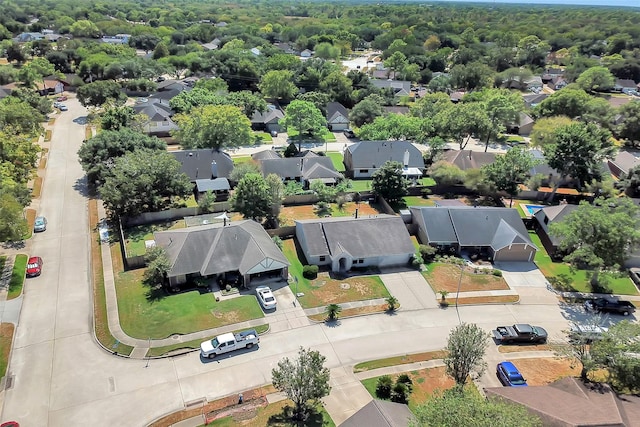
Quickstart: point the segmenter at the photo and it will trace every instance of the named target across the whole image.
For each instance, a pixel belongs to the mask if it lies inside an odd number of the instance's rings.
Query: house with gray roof
[[[408,264],[415,251],[405,224],[401,217],[389,215],[376,215],[376,216],[356,218],[352,217],[338,217],[295,221],[296,237],[308,264],[323,265],[328,265],[333,272],[346,272],[353,268],[366,267],[388,267]]]
[[[168,101],[156,98],[141,98],[145,101],[136,103],[132,108],[136,114],[146,116],[146,120],[143,126],[143,131],[149,135],[160,137],[165,137],[170,136],[171,132],[178,129],[178,125],[171,119],[174,113],[169,105]]]
[[[469,150],[447,150],[442,155],[442,160],[443,160],[456,166],[460,169],[464,171],[472,169],[479,169],[483,166],[494,163],[496,157],[496,153],[490,152],[481,152]]]
[[[531,262],[534,258],[537,248],[531,241],[527,231],[516,209],[492,207],[411,207],[412,222],[418,225],[418,237],[423,244],[428,244],[443,250],[452,250],[458,253],[464,252],[485,254],[495,261],[503,262],[510,261]]]
[[[176,160],[181,163],[181,172],[185,173],[193,183],[199,179],[229,178],[234,166],[233,161],[227,153],[210,149],[194,149],[192,150],[185,150],[169,151],[169,154],[173,155]]]
[[[509,123],[507,126],[507,132],[516,134],[521,135],[528,135],[530,134],[535,123],[533,118],[529,115],[520,111],[517,122]]]
[[[230,276],[240,276],[246,287],[253,283],[274,280],[287,280],[289,262],[260,224],[251,220],[238,221],[240,222],[211,224],[154,233],[155,245],[164,248],[171,263],[171,267],[167,275],[169,282],[172,286],[183,284],[190,280],[202,277],[207,278],[225,279]]]
[[[640,166],[640,153],[622,150],[617,153],[615,157],[607,160],[607,165],[612,175],[613,175],[617,178],[621,178],[625,174],[635,167]]]
[[[552,223],[559,222],[569,214],[577,209],[578,205],[564,203],[552,206],[546,206],[534,212],[532,216],[536,223],[537,227],[537,231],[542,243],[550,256],[555,256],[561,241],[558,237],[550,234],[549,230]]]
[[[400,163],[405,167],[407,177],[417,176],[421,176],[424,169],[424,162],[421,151],[408,141],[361,141],[347,147],[344,153],[344,163],[346,168],[347,174],[354,178],[369,178],[381,167],[388,161],[395,161]]]
[[[314,180],[319,180],[325,184],[332,185],[336,184],[344,178],[342,174],[336,171],[332,161],[329,157],[324,156],[320,156],[311,151],[300,152],[298,156],[286,158],[282,158],[278,153],[273,150],[266,150],[252,155],[252,159],[257,161],[262,174],[265,177],[271,174],[276,174],[284,181],[296,181],[302,183],[307,188]]]
[[[343,422],[339,427],[359,427],[363,426],[372,427],[407,427],[409,423],[414,417],[408,406],[404,404],[376,399],[374,399],[367,404]]]
[[[251,125],[254,130],[263,130],[269,132],[274,131],[279,132],[283,131],[278,121],[284,117],[284,112],[277,106],[269,103],[265,112],[256,111],[251,119]]]
[[[407,96],[411,96],[411,82],[409,81],[394,80],[388,79],[371,79],[370,81],[373,86],[380,89],[391,89],[396,97]]]
[[[342,131],[349,128],[349,111],[343,105],[338,102],[329,102],[326,107],[327,114],[326,115],[327,121],[327,125],[331,131]]]

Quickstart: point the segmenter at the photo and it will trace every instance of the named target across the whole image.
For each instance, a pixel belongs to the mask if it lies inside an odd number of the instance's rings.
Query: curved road
[[[42,256],[45,262],[42,276],[26,281],[24,299],[9,369],[12,386],[4,392],[3,421],[15,419],[24,427],[61,426],[109,426],[116,425],[143,426],[163,415],[203,398],[213,399],[269,383],[271,369],[285,356],[294,357],[299,346],[312,347],[327,357],[327,367],[335,368],[377,358],[442,348],[451,327],[459,322],[453,308],[401,312],[393,316],[379,315],[343,320],[337,328],[319,324],[267,335],[262,338],[259,348],[211,362],[200,360],[197,353],[166,359],[146,361],[125,359],[107,353],[98,347],[93,338],[87,207],[84,177],[76,153],[84,137],[84,126],[73,121],[87,113],[74,98],[67,101],[69,111],[61,113],[55,125],[39,212],[49,219],[48,231],[33,236],[32,253]],[[460,309],[461,321],[475,322],[489,330],[500,323],[510,324],[517,322],[542,324],[553,336],[566,327],[567,322],[556,304],[529,306],[525,305],[465,307]]]

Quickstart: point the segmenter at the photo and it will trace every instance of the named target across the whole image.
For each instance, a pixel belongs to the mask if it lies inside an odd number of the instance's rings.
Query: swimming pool
[[[539,209],[540,209],[544,207],[544,205],[536,205],[522,204],[521,206],[525,212],[527,214],[531,216]]]

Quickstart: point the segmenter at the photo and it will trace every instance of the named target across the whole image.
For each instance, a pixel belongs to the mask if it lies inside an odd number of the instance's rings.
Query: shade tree
[[[180,128],[172,133],[181,143],[184,148],[210,148],[218,150],[252,144],[254,140],[251,129],[251,123],[247,117],[240,108],[230,105],[206,105],[194,108],[188,113],[176,114],[173,118]]]

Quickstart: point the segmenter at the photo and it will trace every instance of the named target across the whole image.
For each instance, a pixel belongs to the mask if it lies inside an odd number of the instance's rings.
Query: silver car
[[[257,298],[260,304],[265,310],[276,309],[277,303],[276,299],[271,290],[268,286],[258,286],[256,289]]]
[[[34,231],[37,232],[42,232],[46,230],[47,225],[47,221],[45,217],[43,216],[39,216],[35,218],[34,227]]]

